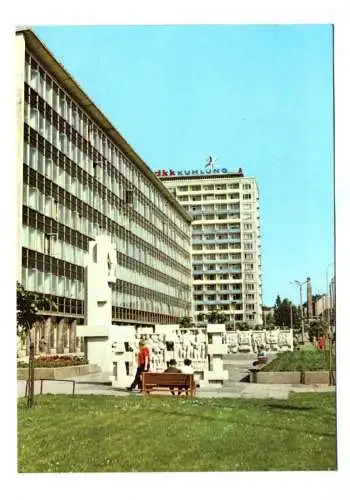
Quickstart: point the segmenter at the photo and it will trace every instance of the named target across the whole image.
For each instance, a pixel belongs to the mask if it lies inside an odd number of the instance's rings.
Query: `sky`
[[[299,288],[289,282],[296,280],[303,282],[310,276],[314,293],[326,293],[326,267],[331,276],[334,257],[333,109],[332,32],[331,25],[290,25],[117,26],[44,26],[33,28],[36,33],[151,169],[200,169],[210,154],[217,158],[217,167],[235,171],[241,167],[246,176],[256,177],[260,192],[263,305],[274,305],[277,294],[299,304]]]

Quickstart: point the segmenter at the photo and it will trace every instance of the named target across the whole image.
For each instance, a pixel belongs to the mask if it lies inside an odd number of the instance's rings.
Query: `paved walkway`
[[[223,397],[234,398],[287,399],[290,393],[297,392],[335,392],[335,386],[319,385],[265,384],[253,384],[240,381],[245,379],[249,373],[249,369],[257,356],[250,354],[233,354],[224,356],[224,369],[229,371],[229,380],[224,383],[223,387],[217,388],[199,388],[196,395],[201,398],[208,398]],[[97,373],[76,377],[70,380],[76,380],[75,393],[78,395],[87,395],[91,394],[121,396],[128,396],[131,394],[124,389],[112,388],[108,374],[102,373]],[[72,384],[67,382],[53,381],[43,381],[43,393],[60,394],[72,394]],[[17,381],[17,397],[24,397],[26,381]],[[35,383],[35,394],[40,394],[40,380]],[[268,358],[273,359],[274,354],[270,354]],[[141,394],[134,392],[133,394]]]
[[[291,392],[333,392],[336,388],[323,385],[306,385],[274,384],[254,384],[239,382],[230,382],[230,384],[217,389],[211,388],[199,388],[196,395],[200,398],[208,398],[223,397],[232,398],[287,399]],[[105,374],[90,374],[92,375],[76,377],[75,393],[78,395],[87,395],[91,394],[100,395],[125,396],[131,395],[126,390],[112,388]],[[72,384],[67,382],[53,381],[43,381],[43,394],[72,394]],[[24,397],[26,381],[17,381],[17,397]],[[39,394],[40,390],[40,381],[35,381],[35,394]],[[133,394],[141,394],[134,392]]]

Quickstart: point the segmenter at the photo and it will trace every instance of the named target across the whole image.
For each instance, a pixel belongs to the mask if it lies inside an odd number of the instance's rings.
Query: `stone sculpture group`
[[[196,375],[202,387],[208,385],[214,386],[221,385],[228,379],[228,373],[223,367],[223,358],[225,354],[239,352],[256,352],[261,343],[271,351],[293,349],[292,331],[244,331],[226,332],[224,324],[209,324],[204,328],[180,329],[178,325],[157,325],[153,328],[136,328],[131,325],[112,325],[112,296],[110,283],[117,281],[117,266],[114,258],[115,250],[108,237],[101,236],[90,242],[89,252],[86,264],[86,279],[87,301],[85,325],[77,327],[77,336],[84,338],[89,362],[98,364],[103,372],[109,372],[113,387],[124,387],[130,384],[136,369],[136,355],[140,338],[147,341],[151,354],[151,371],[164,371],[169,360],[175,358],[180,368],[186,358],[190,358]]]

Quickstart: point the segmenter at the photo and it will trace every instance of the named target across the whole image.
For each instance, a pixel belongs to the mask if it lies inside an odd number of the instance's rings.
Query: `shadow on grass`
[[[155,413],[160,413],[165,415],[174,416],[181,418],[188,417],[200,420],[214,421],[217,422],[218,420],[216,417],[206,416],[198,414],[193,414],[187,413],[185,416],[182,412],[161,410],[148,408],[148,411]],[[315,430],[307,430],[304,428],[296,428],[288,427],[288,431],[293,432],[300,434],[308,434],[317,436],[322,437],[330,437],[332,438],[336,436],[336,432],[332,433],[318,432],[313,431]],[[249,425],[256,428],[261,428],[265,430],[271,430],[271,426],[257,423],[251,423],[244,419],[244,425]],[[280,427],[274,425],[274,430],[286,431],[286,426]],[[287,407],[275,408],[278,409],[287,409]],[[241,422],[237,422],[238,426]],[[302,408],[305,409],[305,407]]]
[[[273,410],[287,410],[285,411],[295,410],[301,412],[314,410],[317,408],[310,406],[301,406],[285,404],[277,403],[276,403],[267,404],[266,407]]]

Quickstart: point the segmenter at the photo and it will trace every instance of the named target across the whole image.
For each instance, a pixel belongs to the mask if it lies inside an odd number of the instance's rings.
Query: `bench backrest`
[[[155,385],[167,387],[172,386],[181,386],[192,387],[194,384],[194,374],[170,373],[163,373],[143,372],[142,377],[145,385]]]

